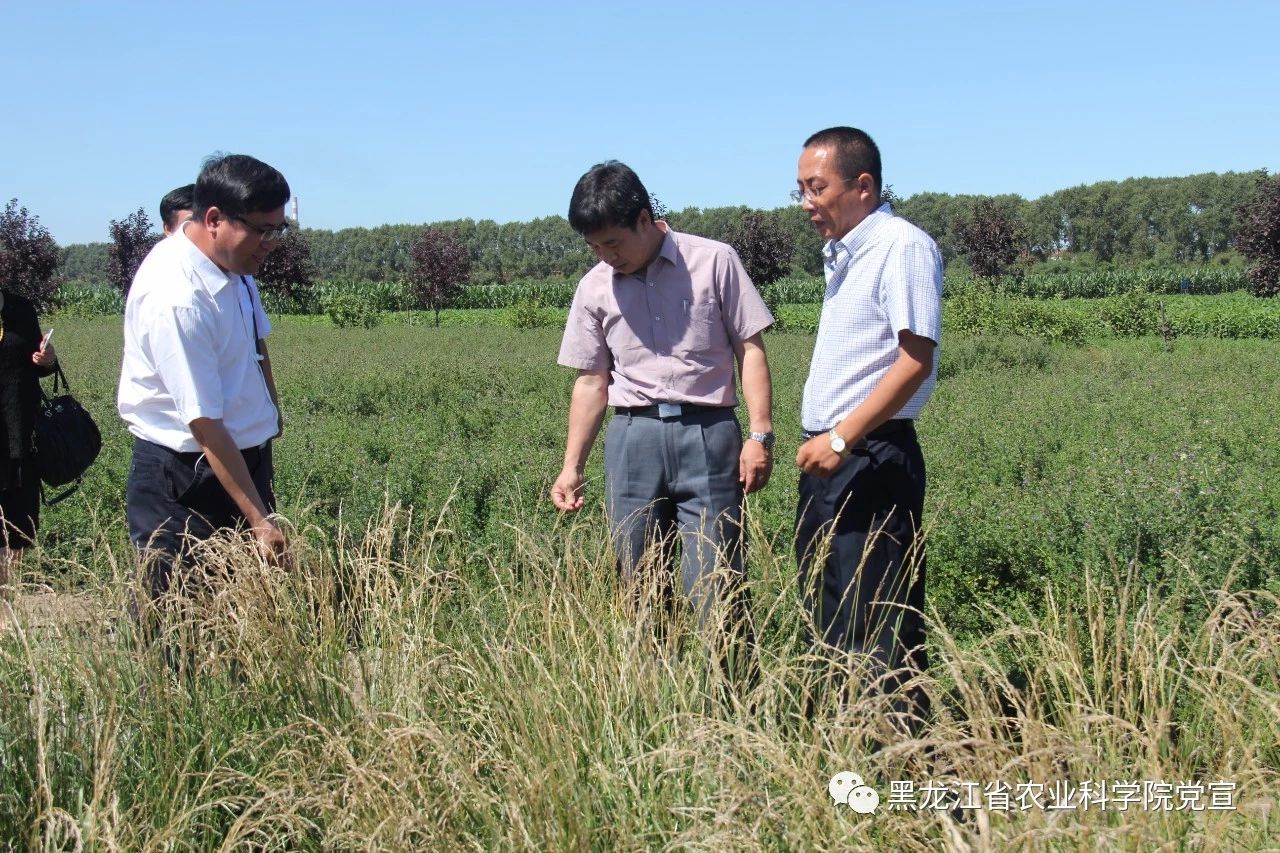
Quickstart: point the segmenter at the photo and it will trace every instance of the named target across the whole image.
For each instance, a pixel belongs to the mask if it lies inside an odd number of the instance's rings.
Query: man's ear
[[[225,222],[228,218],[215,206],[210,206],[205,212],[202,219],[202,223],[206,229],[211,232],[215,232],[218,226]]]
[[[871,197],[876,199],[878,205],[879,196],[875,187],[875,180],[869,172],[862,172],[856,180],[859,193],[865,197]]]

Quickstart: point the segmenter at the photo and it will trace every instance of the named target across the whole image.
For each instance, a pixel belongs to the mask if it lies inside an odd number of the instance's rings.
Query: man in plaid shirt
[[[824,239],[826,289],[815,348],[802,402],[804,441],[797,454],[800,475],[796,546],[802,592],[824,646],[869,662],[867,683],[850,688],[897,694],[894,705],[903,728],[915,728],[927,714],[927,696],[919,689],[898,693],[912,674],[926,668],[923,616],[925,560],[918,538],[925,493],[925,466],[913,423],[934,389],[941,324],[942,261],[934,240],[881,203],[881,162],[878,148],[866,132],[838,126],[816,133],[806,141],[798,163],[797,189],[791,193]]]

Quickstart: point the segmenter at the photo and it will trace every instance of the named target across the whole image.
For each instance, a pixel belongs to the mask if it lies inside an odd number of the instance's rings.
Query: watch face
[[[843,453],[846,447],[846,442],[842,437],[834,433],[830,433],[830,444],[832,451],[838,454]]]

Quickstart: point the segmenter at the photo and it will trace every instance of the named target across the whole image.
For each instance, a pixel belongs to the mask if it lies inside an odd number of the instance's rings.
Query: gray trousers
[[[622,579],[631,583],[650,548],[661,548],[654,561],[661,570],[668,570],[677,537],[682,545],[680,572],[681,588],[702,625],[717,601],[729,596],[728,605],[741,612],[740,591],[743,572],[741,519],[743,491],[738,478],[742,442],[740,426],[732,408],[699,411],[674,418],[662,419],[618,413],[610,420],[605,439],[606,507]],[[674,584],[663,583],[664,592]]]

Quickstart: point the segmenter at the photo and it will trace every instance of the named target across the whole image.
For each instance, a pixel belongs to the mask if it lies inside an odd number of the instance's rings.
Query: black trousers
[[[910,675],[927,667],[924,624],[925,558],[916,540],[923,512],[926,481],[924,461],[912,420],[897,420],[886,423],[855,445],[851,453],[831,477],[824,479],[805,474],[800,477],[795,546],[803,600],[811,613],[822,642],[841,651],[870,655],[873,661],[872,674],[885,692],[894,692]],[[902,709],[921,719],[927,711],[927,698],[921,692],[909,698],[915,707]]]
[[[220,529],[236,528],[246,520],[214,474],[203,454],[178,452],[136,437],[126,490],[126,511],[131,541],[138,548],[146,575],[143,582],[154,600],[170,588],[175,565],[186,560],[193,540],[207,539]],[[269,511],[275,508],[271,443],[241,451],[255,486]]]
[[[15,549],[24,549],[34,545],[39,520],[41,501],[39,476],[30,460],[11,460],[8,481],[11,487],[0,490],[0,547]]]

